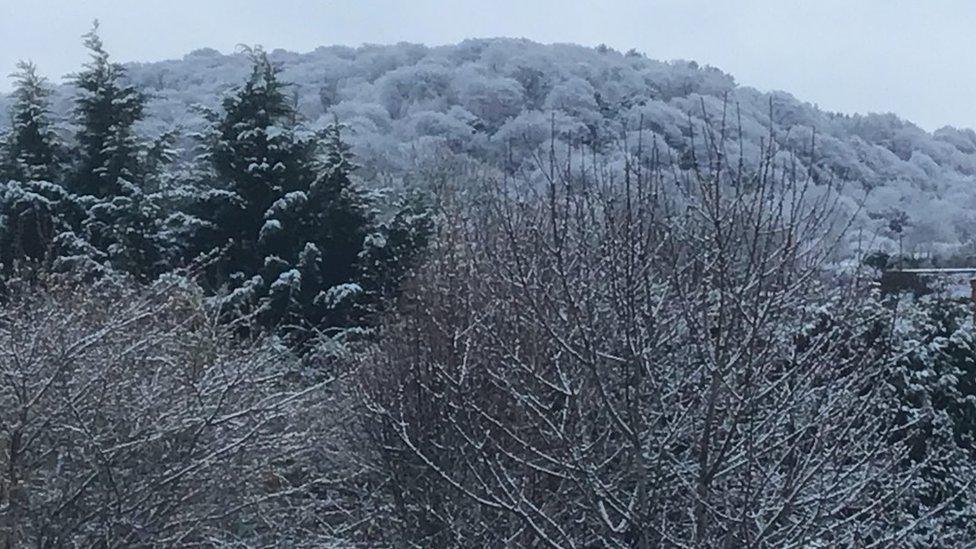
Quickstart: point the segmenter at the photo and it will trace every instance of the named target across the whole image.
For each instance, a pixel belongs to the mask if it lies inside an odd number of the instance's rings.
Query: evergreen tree
[[[49,97],[52,92],[44,78],[38,75],[34,63],[21,61],[17,64],[18,71],[11,76],[15,79],[14,102],[11,109],[11,129],[4,139],[3,158],[0,162],[0,180],[33,181],[55,182],[60,175],[59,163],[62,147],[50,123]]]
[[[84,37],[84,43],[92,58],[72,80],[79,91],[75,99],[75,113],[79,128],[76,135],[78,146],[77,162],[70,188],[88,207],[86,219],[81,223],[80,234],[116,268],[129,273],[141,280],[149,280],[167,268],[160,235],[162,215],[157,196],[152,193],[160,187],[159,175],[163,164],[172,158],[173,133],[166,134],[154,142],[143,142],[136,134],[134,125],[142,119],[146,100],[142,93],[124,81],[125,67],[111,61],[98,34],[98,21]]]
[[[159,241],[161,213],[153,195],[146,195],[137,189],[130,194],[117,196],[111,199],[90,201],[86,219],[83,224],[85,235],[94,247],[104,253],[114,269],[129,273],[139,280],[148,281],[165,271],[168,266],[163,263],[163,244]]]
[[[347,145],[342,142],[339,125],[333,125],[323,133],[324,157],[316,166],[317,176],[306,188],[285,194],[266,211],[263,237],[259,243],[266,256],[275,258],[274,262],[265,262],[268,267],[284,269],[283,273],[294,271],[300,275],[302,286],[292,298],[287,311],[277,311],[275,316],[286,315],[318,327],[336,327],[358,324],[354,304],[365,290],[363,276],[359,260],[366,237],[375,230],[375,216],[368,196],[352,180],[353,165]]]
[[[56,241],[60,238],[64,242],[86,215],[84,206],[72,195],[59,185],[43,181],[9,181],[0,184],[0,264],[3,275],[9,275],[22,266],[47,266],[63,251]]]
[[[354,183],[352,157],[337,124],[318,134],[304,130],[276,70],[262,50],[249,50],[254,67],[246,83],[223,102],[223,116],[215,117],[206,158],[209,162],[217,190],[206,190],[206,184],[195,187],[196,206],[184,210],[184,215],[170,219],[193,242],[230,242],[226,255],[209,274],[213,287],[227,286],[226,305],[233,306],[243,301],[257,307],[257,317],[264,326],[286,326],[291,334],[306,334],[305,327],[328,332],[361,325],[369,308],[365,302],[387,292],[393,279],[368,271],[372,268],[390,269],[393,258],[377,251],[376,243],[386,238],[389,227],[378,225],[370,196]],[[400,233],[391,236],[399,243],[413,239]],[[397,230],[409,231],[405,224],[396,222]],[[370,251],[363,247],[372,234]]]
[[[217,129],[221,114],[209,108],[198,106],[193,108],[208,122],[203,131],[188,135],[195,144],[191,151],[192,159],[182,162],[169,159],[165,180],[160,182],[157,196],[165,217],[161,223],[159,237],[163,250],[163,260],[170,265],[185,266],[196,262],[212,254],[226,244],[231,235],[227,228],[236,223],[241,211],[240,197],[218,179],[215,171],[212,154],[219,137]]]
[[[136,191],[145,173],[140,158],[141,145],[134,131],[134,124],[142,119],[146,100],[144,95],[130,85],[123,83],[125,68],[111,61],[98,34],[98,21],[84,37],[84,44],[90,53],[91,60],[84,66],[84,70],[73,77],[73,83],[78,89],[75,105],[75,113],[79,127],[76,137],[79,145],[79,157],[72,183],[72,191],[79,195],[90,195],[102,198],[131,194]]]
[[[313,163],[317,144],[310,136],[296,133],[289,124],[296,116],[285,90],[286,85],[278,80],[276,70],[261,49],[247,50],[253,62],[251,75],[245,84],[223,102],[224,115],[217,123],[211,155],[215,175],[236,197],[239,209],[231,219],[218,220],[217,225],[224,227],[233,242],[226,266],[228,272],[255,271],[263,266],[263,258],[257,246],[268,208],[285,194],[307,187],[314,177]],[[222,208],[230,212],[235,208]]]
[[[0,156],[0,271],[7,276],[26,267],[49,266],[57,253],[56,239],[78,227],[85,216],[84,207],[61,185],[56,184],[61,175],[61,159],[63,147],[50,122],[49,96],[52,92],[45,79],[37,74],[35,64],[20,61],[13,76],[15,81],[14,102],[10,109],[11,129],[4,137]]]
[[[209,275],[213,286],[229,285],[233,290],[228,298],[237,299],[246,296],[259,305],[260,320],[266,325],[276,325],[288,318],[302,320],[300,303],[313,300],[321,284],[317,246],[322,241],[301,233],[307,224],[309,192],[317,179],[319,142],[316,135],[296,127],[297,115],[275,68],[261,49],[248,49],[253,69],[245,84],[223,101],[223,114],[215,118],[213,131],[208,135],[209,149],[205,157],[212,168],[213,190],[204,185],[197,187],[197,204],[181,222],[183,226],[195,229],[190,241],[228,242],[228,249]]]
[[[395,206],[393,216],[366,238],[359,264],[368,290],[363,303],[363,314],[371,314],[382,312],[390,301],[395,299],[404,281],[419,262],[421,253],[426,249],[434,234],[435,224],[433,213],[426,196],[418,192],[411,192],[402,197]]]

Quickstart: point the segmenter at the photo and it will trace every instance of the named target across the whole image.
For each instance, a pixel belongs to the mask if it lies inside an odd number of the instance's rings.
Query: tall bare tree
[[[908,450],[928,432],[932,411],[905,419],[895,384],[897,360],[886,341],[893,317],[856,278],[831,270],[834,243],[846,226],[836,210],[836,190],[802,166],[815,164],[814,148],[795,155],[777,149],[771,134],[755,169],[747,170],[722,117],[691,138],[680,163],[661,154],[655,143],[624,143],[621,166],[588,162],[586,154],[561,154],[554,143],[535,177],[484,181],[479,193],[448,208],[440,245],[430,265],[420,273],[376,353],[365,360],[361,383],[372,416],[376,447],[387,463],[402,536],[422,546],[627,547],[889,547],[907,543],[914,532],[931,526],[965,479],[946,498],[927,498],[923,470],[951,463],[952,448],[922,441],[911,459]]]

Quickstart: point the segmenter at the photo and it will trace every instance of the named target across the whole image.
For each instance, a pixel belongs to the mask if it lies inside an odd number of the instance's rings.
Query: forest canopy
[[[677,159],[702,142],[687,143],[691,134],[724,116],[735,123],[746,162],[756,159],[763,139],[770,136],[791,151],[807,150],[811,140],[817,144],[810,157],[797,159],[844,188],[845,207],[857,217],[849,242],[851,256],[866,250],[969,259],[976,206],[970,189],[976,177],[976,134],[970,129],[943,128],[931,134],[892,114],[849,115],[827,112],[781,91],[766,93],[738,85],[730,74],[689,61],[660,62],[634,51],[623,53],[606,47],[590,48],[568,44],[543,45],[526,40],[491,39],[434,47],[412,44],[321,47],[307,54],[273,50],[268,59],[279,67],[289,103],[310,130],[320,131],[337,120],[349,128],[344,134],[364,171],[397,179],[410,178],[416,166],[433,163],[447,156],[512,170],[534,166],[533,154],[547,143],[553,124],[560,140],[595,148],[611,162],[623,162],[621,135],[634,147],[639,132]],[[179,128],[190,134],[207,126],[205,117],[196,105],[218,108],[223,94],[251,71],[247,53],[226,55],[204,48],[177,60],[126,65],[127,80],[146,95],[145,114],[135,129],[148,137]],[[73,87],[57,86],[51,98],[53,114],[66,115],[72,108]],[[13,101],[0,98],[0,108]]]

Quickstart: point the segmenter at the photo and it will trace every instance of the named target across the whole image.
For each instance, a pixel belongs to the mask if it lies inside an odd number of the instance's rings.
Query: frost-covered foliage
[[[963,364],[946,364],[947,345],[919,346],[929,327],[911,326],[853,273],[829,274],[834,201],[815,178],[775,167],[776,149],[766,150],[755,173],[714,161],[722,146],[716,146],[705,170],[686,176],[639,157],[620,173],[579,159],[566,172],[553,167],[541,188],[530,180],[486,181],[476,189],[456,189],[437,251],[415,279],[375,352],[362,358],[362,382],[377,439],[374,447],[385,459],[400,536],[418,545],[562,547],[969,547],[974,539],[973,461],[965,430],[970,389],[958,382]],[[968,357],[968,343],[956,352]]]
[[[621,158],[620,136],[629,135],[634,146],[639,129],[678,159],[685,153],[690,130],[700,131],[707,116],[716,121],[723,116],[722,100],[728,99],[727,119],[741,120],[745,158],[754,159],[772,124],[775,139],[803,151],[816,133],[814,154],[800,159],[845,184],[845,201],[852,212],[865,189],[871,189],[856,224],[851,246],[896,252],[954,253],[972,243],[976,206],[971,189],[976,181],[976,132],[946,127],[931,134],[893,115],[878,114],[850,116],[830,113],[781,92],[765,93],[736,85],[731,75],[690,62],[659,62],[637,54],[563,44],[543,45],[523,40],[468,40],[456,45],[430,48],[414,44],[323,47],[305,54],[275,50],[269,57],[281,66],[281,79],[294,83],[288,90],[289,102],[313,129],[322,129],[337,119],[351,129],[346,135],[366,171],[403,175],[426,157],[466,156],[501,167],[532,166],[532,157],[554,129],[562,139],[595,147],[612,160]],[[191,107],[197,103],[216,108],[227,89],[245,78],[251,68],[246,55],[222,55],[213,50],[197,50],[180,60],[127,65],[128,79],[150,97],[142,130],[153,135],[178,125],[197,131],[206,120]],[[61,87],[55,95],[55,110],[65,111],[72,91]],[[890,228],[890,216],[906,216],[900,228]]]
[[[44,265],[61,245],[56,241],[60,237],[63,241],[86,215],[84,206],[61,186],[41,181],[31,181],[24,183],[10,181],[0,184],[0,264],[5,275],[28,265]]]
[[[73,85],[76,90],[74,111],[79,130],[75,137],[78,143],[78,161],[70,182],[70,189],[77,194],[108,197],[133,194],[139,192],[145,172],[139,161],[140,142],[133,126],[142,119],[147,97],[134,86],[125,80],[125,67],[111,61],[97,32],[97,21],[91,31],[85,35],[85,44],[91,58],[82,71],[73,77]]]
[[[52,91],[45,79],[39,76],[34,65],[27,62],[21,62],[15,75],[16,87],[13,96],[14,101],[11,107],[11,130],[0,143],[0,183],[12,180],[56,181],[60,175],[64,152],[60,140],[51,123],[49,100]]]
[[[237,313],[248,295],[255,316],[265,325],[328,331],[363,325],[365,316],[381,307],[376,295],[386,297],[423,246],[430,231],[426,225],[418,226],[411,249],[399,249],[398,262],[363,261],[360,256],[375,248],[368,236],[384,239],[395,229],[379,224],[371,195],[351,178],[355,165],[336,124],[314,133],[296,122],[298,117],[275,68],[262,50],[251,50],[253,71],[243,86],[225,98],[220,113],[213,113],[213,131],[203,138],[204,155],[200,160],[210,169],[198,188],[222,189],[225,193],[198,192],[186,211],[196,216],[177,219],[187,231],[202,230],[202,236],[189,235],[188,241],[199,244],[203,253],[226,242],[227,252],[208,268],[207,280],[224,294],[216,299]],[[248,289],[244,293],[237,291],[240,283]],[[216,200],[224,204],[212,207]]]
[[[353,178],[354,165],[337,123],[313,131],[303,124],[277,68],[260,48],[248,50],[252,73],[236,88],[223,95],[220,109],[197,108],[206,124],[186,136],[174,128],[152,136],[139,135],[135,126],[144,121],[148,95],[133,84],[124,67],[111,61],[98,35],[97,24],[84,38],[92,59],[72,78],[74,129],[63,144],[50,119],[49,90],[30,64],[22,64],[10,113],[15,125],[3,135],[0,165],[0,264],[7,275],[27,266],[59,270],[81,268],[92,274],[123,273],[145,283],[175,269],[192,268],[233,318],[249,309],[265,328],[291,327],[313,332],[358,327],[382,307],[380,297],[390,297],[430,232],[429,223],[400,224],[401,215]],[[400,243],[381,260],[374,243],[388,237]],[[356,284],[364,290],[341,299],[330,298],[330,290]],[[411,235],[391,234],[409,228],[427,232]],[[414,207],[410,215],[424,215]]]
[[[964,300],[946,297],[943,292],[919,298],[907,295],[891,296],[885,305],[897,317],[892,327],[891,340],[894,356],[898,357],[898,367],[891,381],[898,393],[901,406],[898,412],[901,423],[922,425],[923,432],[910,441],[909,454],[914,461],[923,461],[929,447],[957,448],[964,458],[956,462],[924,464],[921,488],[926,501],[940,503],[946,507],[939,523],[925,524],[912,537],[918,546],[968,546],[976,537],[973,525],[974,513],[972,498],[955,496],[959,489],[972,490],[972,464],[976,456],[976,333],[974,329],[972,304]]]
[[[333,385],[334,375],[319,371],[316,378],[305,376],[289,352],[273,340],[237,340],[203,305],[203,296],[193,284],[170,277],[150,288],[102,284],[98,287],[59,282],[44,290],[29,286],[8,286],[8,298],[0,307],[0,507],[0,543],[5,547],[256,547],[260,546],[327,547],[336,539],[335,533],[365,514],[345,506],[349,503],[372,505],[357,487],[354,453],[343,445],[352,407]]]

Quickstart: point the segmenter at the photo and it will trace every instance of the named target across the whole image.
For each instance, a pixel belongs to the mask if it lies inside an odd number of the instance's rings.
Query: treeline
[[[264,327],[287,326],[290,332],[312,333],[365,325],[367,317],[391,296],[433,230],[428,207],[418,193],[379,202],[377,193],[353,182],[354,164],[337,124],[316,132],[304,129],[275,67],[260,48],[247,51],[253,65],[248,79],[224,99],[221,109],[205,112],[210,127],[192,136],[191,158],[174,148],[181,137],[175,130],[146,141],[135,130],[144,117],[147,95],[126,82],[125,68],[109,59],[95,27],[84,39],[92,59],[70,80],[76,89],[71,136],[56,131],[50,115],[50,89],[31,63],[18,64],[10,129],[0,145],[0,262],[5,276],[24,276],[25,271],[86,271],[90,276],[121,272],[144,284],[177,269],[188,270],[230,314],[244,314]]]
[[[848,240],[848,256],[868,247],[889,253],[934,254],[944,261],[955,255],[956,267],[972,264],[971,226],[976,222],[971,190],[976,182],[976,133],[971,129],[946,127],[930,133],[892,114],[849,115],[824,111],[812,103],[783,92],[766,93],[736,83],[734,76],[712,67],[685,61],[662,62],[633,51],[626,52],[568,44],[539,44],[525,39],[472,39],[436,47],[413,44],[320,47],[303,53],[275,50],[269,56],[281,66],[293,103],[312,129],[326,128],[337,116],[351,130],[344,133],[364,170],[414,178],[418,165],[439,163],[445,158],[471,160],[508,168],[533,169],[538,148],[546,149],[553,126],[561,143],[592,143],[609,162],[624,161],[618,138],[626,132],[633,146],[639,132],[675,158],[687,153],[689,130],[720,117],[724,97],[729,101],[728,117],[742,121],[739,144],[750,167],[770,136],[785,148],[804,149],[816,133],[816,155],[797,159],[800,164],[845,182],[843,203],[856,218]],[[227,84],[242,81],[250,70],[247,56],[202,49],[172,60],[127,65],[130,79],[154,97],[147,105],[146,133],[161,133],[176,123],[195,131],[208,126],[205,117],[187,111],[194,103],[217,107]],[[57,86],[52,101],[56,113],[70,112],[72,86]]]

